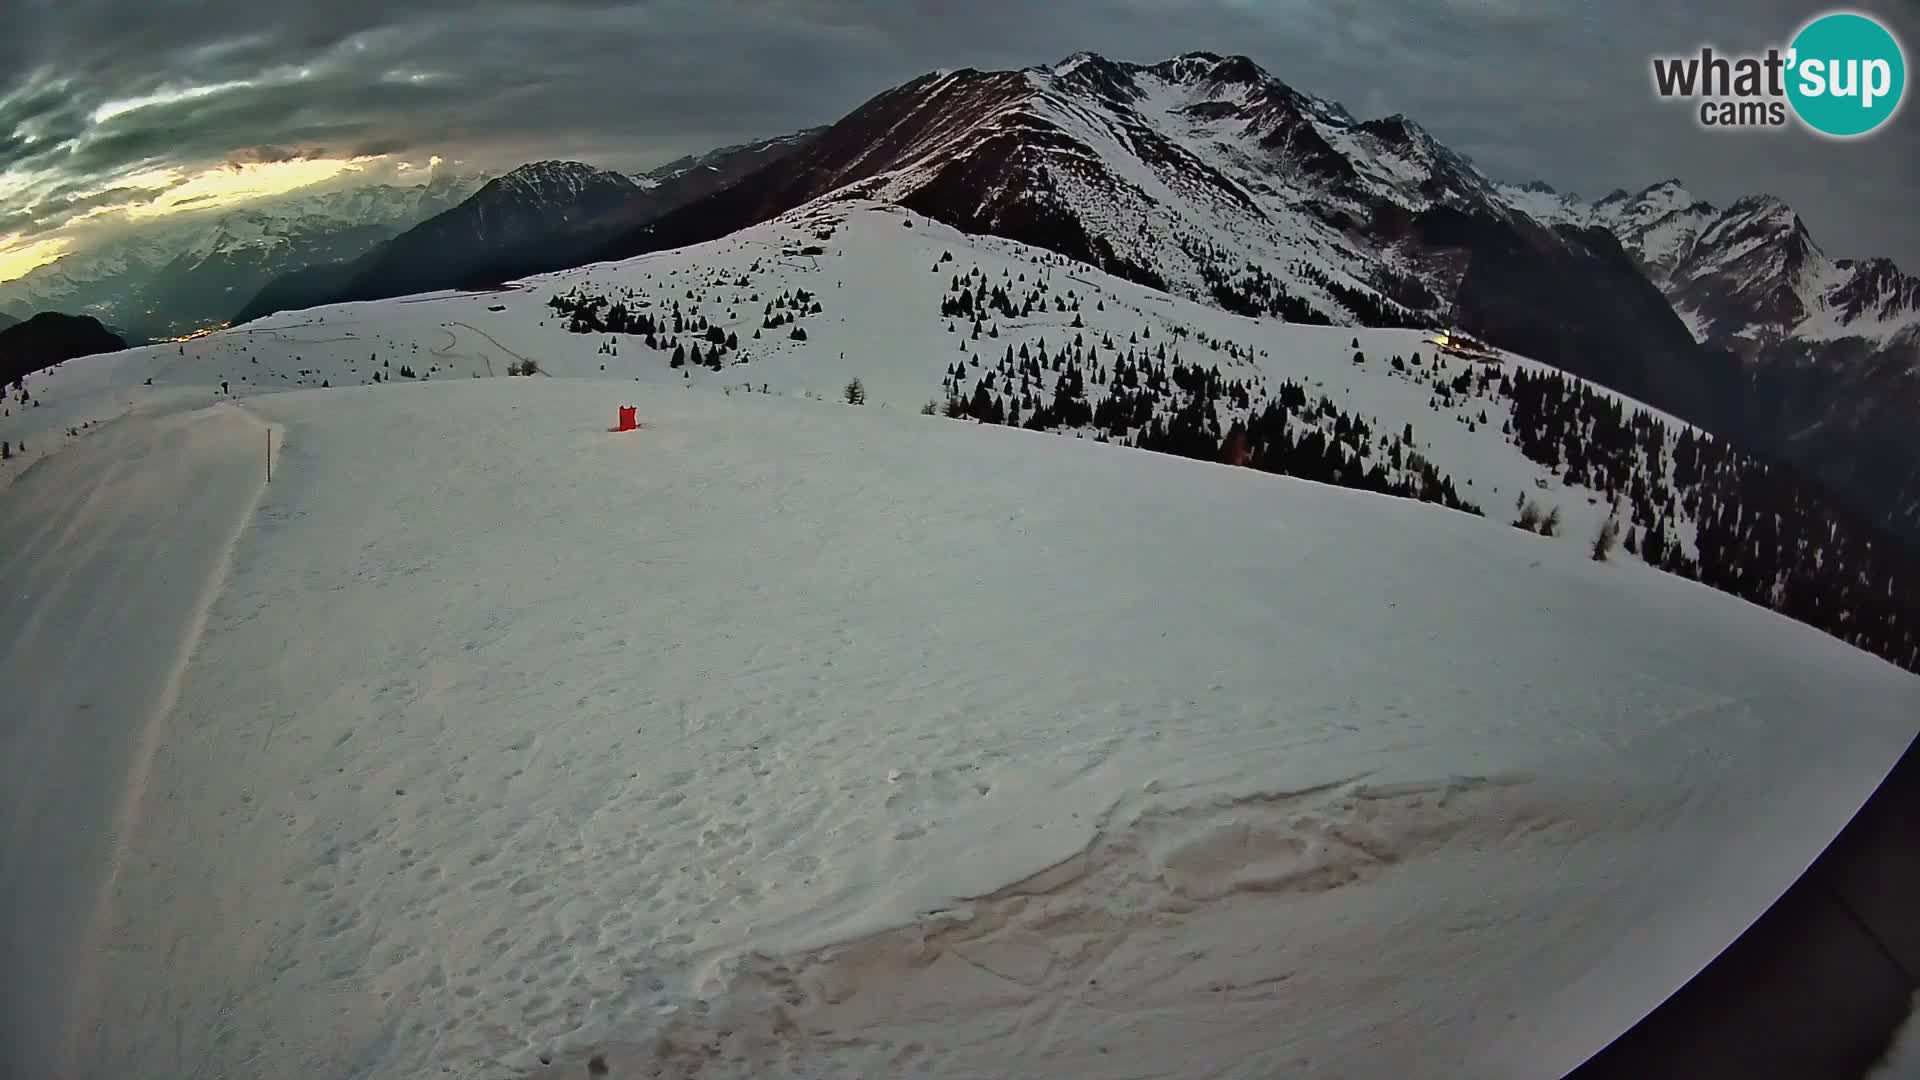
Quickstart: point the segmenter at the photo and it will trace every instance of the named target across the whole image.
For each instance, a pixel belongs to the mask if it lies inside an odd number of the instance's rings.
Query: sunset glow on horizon
[[[347,158],[302,158],[282,161],[225,163],[195,171],[171,167],[152,169],[116,180],[113,186],[151,191],[152,197],[94,207],[69,218],[55,231],[31,238],[20,234],[0,235],[0,282],[10,281],[56,261],[75,250],[73,236],[63,234],[77,226],[100,227],[113,221],[142,222],[169,215],[217,210],[285,194],[357,172],[386,160],[386,156],[360,156]],[[421,173],[425,170],[410,166],[397,172]],[[437,156],[430,159],[429,169],[441,161]]]
[[[27,240],[16,235],[0,236],[0,283],[19,278],[39,267],[58,260],[72,245],[64,238]]]

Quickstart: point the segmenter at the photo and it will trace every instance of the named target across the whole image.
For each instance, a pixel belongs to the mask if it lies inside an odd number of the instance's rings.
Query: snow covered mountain
[[[1422,325],[1449,317],[1464,274],[1460,218],[1495,223],[1551,247],[1555,241],[1505,203],[1497,186],[1403,115],[1360,123],[1337,104],[1294,90],[1244,58],[1192,53],[1148,67],[1081,53],[1057,65],[1020,71],[934,73],[879,95],[799,153],[722,196],[692,206],[615,244],[614,255],[725,233],[832,191],[896,202],[964,228],[1030,241],[1136,281],[1243,311],[1318,323]]]
[[[579,162],[541,161],[523,165],[482,187],[469,198],[355,258],[313,268],[273,282],[236,308],[235,322],[244,322],[266,314],[352,299],[371,300],[447,288],[480,286],[586,261],[608,234],[628,229],[726,185],[805,144],[813,133],[804,131],[682,158],[647,173],[630,176]]]
[[[1920,280],[1886,259],[1837,259],[1826,254],[1791,207],[1775,196],[1749,195],[1722,209],[1689,193],[1679,180],[1666,180],[1633,194],[1618,190],[1590,205],[1573,197],[1506,187],[1507,201],[1544,221],[1605,227],[1616,236],[1708,351],[1701,360],[1707,391],[1689,401],[1663,403],[1741,441],[1812,470],[1852,501],[1859,513],[1881,521],[1910,540],[1920,537],[1920,466],[1915,465],[1907,433],[1920,408]]]
[[[428,291],[471,281],[471,275],[503,280],[523,271],[521,264],[530,252],[569,251],[579,235],[633,205],[645,192],[641,184],[624,175],[577,162],[541,161],[521,166],[483,186],[470,197],[356,258],[311,269],[274,283],[236,309],[238,323],[282,306],[305,306],[306,300],[366,299]],[[298,303],[278,299],[289,288],[318,288],[317,295],[299,298]]]
[[[539,226],[549,219],[563,227],[605,212],[600,203],[619,204],[643,187],[636,179],[579,162],[546,160],[521,165],[483,188],[471,201],[481,229],[515,227],[519,217],[534,218]]]
[[[882,201],[831,197],[703,245],[459,292],[290,312],[185,342],[74,360],[28,379],[35,406],[0,411],[0,439],[32,448],[0,467],[0,549],[21,592],[0,609],[0,676],[11,722],[1,749],[0,968],[48,973],[32,993],[0,996],[0,1024],[26,1075],[427,1076],[1137,1076],[1562,1076],[1703,966],[1802,873],[1914,736],[1920,681],[1847,643],[1920,666],[1920,581],[1784,477],[1671,417],[1510,352],[1472,361],[1438,352],[1426,332],[1258,321]],[[1609,518],[1625,527],[1606,563],[1592,554]],[[609,432],[619,405],[639,407],[638,431]],[[1519,530],[1531,502],[1558,525]]]
[[[1360,122],[1339,105],[1289,87],[1246,58],[1193,53],[1147,66],[1082,53],[1056,65],[1019,71],[935,72],[876,96],[798,152],[726,189],[616,240],[599,257],[618,258],[714,239],[822,196],[883,199],[960,228],[1032,243],[1131,280],[1243,314],[1338,325],[1455,326],[1646,400],[1681,402],[1705,396],[1691,333],[1611,234],[1599,228],[1545,225],[1510,205],[1502,188],[1403,115]]]
[[[1615,233],[1704,343],[1731,346],[1749,357],[1782,340],[1817,342],[1856,337],[1877,346],[1920,344],[1920,281],[1885,259],[1833,259],[1820,248],[1791,206],[1767,194],[1747,196],[1722,209],[1691,195],[1678,180],[1666,180],[1633,194],[1617,190],[1588,207],[1570,196],[1551,207],[1511,200],[1545,220],[1600,225]]]
[[[309,266],[357,256],[407,227],[457,204],[480,186],[485,177],[443,173],[418,186],[371,185],[316,193],[297,192],[228,211],[180,214],[130,226],[113,240],[71,255],[0,286],[0,306],[20,319],[44,309],[90,313],[136,340],[173,336],[219,323],[274,277]]]
[[[1851,512],[1920,538],[1920,478],[1883,429],[1920,402],[1905,386],[1914,286],[1885,263],[1829,263],[1776,201],[1751,199],[1719,212],[1670,182],[1590,205],[1542,186],[1496,183],[1402,115],[1360,122],[1338,104],[1293,89],[1245,58],[1194,53],[1146,66],[1081,53],[1058,64],[1020,71],[937,71],[874,97],[798,153],[616,240],[596,257],[619,258],[714,239],[822,196],[883,199],[963,229],[1029,242],[1134,281],[1245,314],[1336,325],[1456,326],[1816,471],[1850,500]],[[1848,372],[1820,383],[1811,409],[1801,385],[1808,365]],[[1747,360],[1757,340],[1774,352],[1758,379]],[[1890,380],[1901,407],[1873,418]]]

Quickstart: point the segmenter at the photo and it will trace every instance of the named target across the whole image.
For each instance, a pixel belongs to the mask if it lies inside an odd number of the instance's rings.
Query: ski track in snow
[[[102,954],[119,946],[102,939],[106,920],[142,816],[149,767],[208,604],[217,592],[234,533],[243,526],[263,480],[264,427],[228,406],[194,414],[128,416],[65,455],[44,461],[8,495],[8,512],[0,521],[0,579],[8,582],[0,671],[13,721],[1,733],[8,808],[0,875],[9,883],[0,966],[13,973],[0,1017],[4,1040],[39,1075],[72,1075],[81,1017],[90,1016]],[[59,1001],[46,1026],[20,1024],[31,999]],[[43,974],[36,986],[16,976],[26,971]]]
[[[517,291],[322,308],[188,343],[76,361],[32,379],[43,406],[0,420],[0,436],[32,440],[32,466],[0,470],[0,580],[50,591],[0,608],[6,680],[7,858],[49,861],[20,906],[37,932],[8,938],[47,966],[79,949],[116,798],[133,797],[75,1050],[78,1075],[351,1077],[577,1075],[597,1052],[622,1076],[1535,1076],[1563,1071],[1677,987],[1779,894],[1851,815],[1914,733],[1916,680],[1815,631],[1625,559],[1598,566],[1585,553],[1591,493],[1550,480],[1491,429],[1427,410],[1429,390],[1378,361],[1427,346],[1411,331],[1282,326],[1206,310],[1075,267],[1042,267],[1027,248],[857,206],[816,208],[711,245],[539,278]],[[934,315],[949,276],[978,263],[989,276],[1047,273],[1104,299],[1084,333],[1202,331],[1257,351],[1243,362],[1176,338],[1189,360],[1305,385],[1396,429],[1405,421],[1490,518],[1061,437],[916,415],[963,340]],[[751,362],[684,376],[630,338],[566,334],[544,300],[574,283],[669,300],[696,288]],[[253,421],[210,404],[222,378],[284,439],[195,642],[193,612],[257,486],[255,450],[212,438]],[[808,288],[824,302],[805,343],[749,337],[761,310],[719,284],[765,260],[746,293]],[[91,702],[123,732],[163,713],[143,785],[119,785],[138,740],[69,740],[73,703]],[[1516,491],[1566,504],[1569,535],[1546,541],[1501,523]],[[1035,312],[990,344],[1070,339],[1067,314]],[[478,379],[495,355],[535,357],[554,379]],[[777,252],[827,219],[838,227],[824,258],[788,261]],[[356,386],[370,354],[429,385]],[[143,431],[212,439],[202,455],[142,447]],[[870,388],[864,410],[822,401],[857,374]],[[643,430],[609,435],[615,404],[639,404]],[[30,1026],[38,991],[6,1001],[8,1027]],[[55,800],[102,821],[50,821]],[[190,647],[170,708],[164,673]],[[127,414],[74,440],[60,430]]]

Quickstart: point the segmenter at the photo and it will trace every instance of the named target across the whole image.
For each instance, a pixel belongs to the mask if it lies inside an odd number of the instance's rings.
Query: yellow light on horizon
[[[385,156],[361,156],[349,158],[312,158],[283,161],[232,163],[191,171],[173,167],[156,168],[112,181],[112,186],[153,192],[152,197],[92,208],[67,219],[60,227],[62,231],[93,223],[116,218],[122,221],[142,221],[173,214],[215,210],[298,190],[353,172],[364,171],[369,164],[383,160]],[[0,236],[0,282],[13,280],[65,256],[73,247],[73,234],[55,233],[33,242],[16,235]]]
[[[26,241],[16,235],[0,237],[0,282],[12,281],[40,267],[58,260],[70,246],[70,241],[61,237],[32,241]]]

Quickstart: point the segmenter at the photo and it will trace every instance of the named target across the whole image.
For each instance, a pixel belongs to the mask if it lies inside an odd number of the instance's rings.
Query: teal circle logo
[[[1837,12],[1818,17],[1801,29],[1790,45],[1787,96],[1798,117],[1813,130],[1830,137],[1849,138],[1866,134],[1885,124],[1899,109],[1905,90],[1905,60],[1900,44],[1890,31],[1871,17],[1851,12]]]

